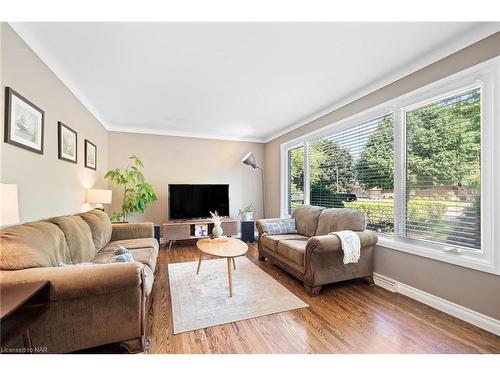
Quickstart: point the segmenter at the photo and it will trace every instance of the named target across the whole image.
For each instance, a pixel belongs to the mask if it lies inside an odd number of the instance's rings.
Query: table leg
[[[199,273],[202,260],[202,252],[200,251],[199,259],[198,263],[197,270],[196,274],[198,275]]]
[[[233,266],[234,270],[236,270],[235,257],[232,258]]]
[[[232,271],[231,262],[231,258],[227,258],[227,265],[228,273],[229,291],[229,296],[232,297]]]

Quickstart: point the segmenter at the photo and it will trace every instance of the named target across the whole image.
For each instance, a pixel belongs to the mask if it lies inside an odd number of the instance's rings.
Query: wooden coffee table
[[[200,255],[196,274],[199,274],[202,258],[204,253],[217,257],[227,259],[228,280],[229,286],[229,296],[232,297],[232,268],[236,269],[234,258],[244,255],[248,250],[248,245],[238,239],[228,238],[228,242],[213,242],[208,239],[202,239],[197,241],[197,246],[200,251]]]

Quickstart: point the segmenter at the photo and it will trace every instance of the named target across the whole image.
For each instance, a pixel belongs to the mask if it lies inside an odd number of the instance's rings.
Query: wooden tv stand
[[[208,225],[208,233],[210,234],[213,228],[213,224],[210,219],[202,219],[198,220],[169,221],[162,224],[161,229],[163,239],[169,243],[169,250],[174,241],[183,240],[195,240],[208,237],[209,236],[195,236],[195,225]],[[227,236],[235,236],[238,232],[238,220],[232,219],[223,219],[221,225],[223,230],[223,234]]]

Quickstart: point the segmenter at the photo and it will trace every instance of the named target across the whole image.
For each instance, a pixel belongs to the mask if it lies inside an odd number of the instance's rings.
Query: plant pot
[[[212,230],[212,234],[217,238],[221,237],[223,233],[223,230],[221,226],[214,226]]]
[[[241,220],[244,221],[252,221],[253,219],[253,211],[249,212],[242,212],[241,215]]]

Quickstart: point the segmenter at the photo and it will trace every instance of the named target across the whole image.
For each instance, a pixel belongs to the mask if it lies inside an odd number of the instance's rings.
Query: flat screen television
[[[168,184],[169,204],[168,211],[170,220],[178,220],[206,218],[210,217],[210,211],[214,212],[215,210],[222,216],[229,216],[229,184]]]

